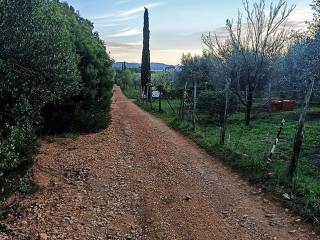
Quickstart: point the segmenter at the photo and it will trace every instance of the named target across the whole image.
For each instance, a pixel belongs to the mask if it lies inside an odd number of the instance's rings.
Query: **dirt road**
[[[112,109],[113,121],[109,129],[97,134],[87,135],[72,139],[59,138],[47,139],[43,146],[34,170],[35,183],[40,187],[34,194],[24,197],[18,196],[9,200],[8,205],[15,209],[0,226],[0,239],[97,239],[101,240],[112,239],[122,239],[171,240],[175,239],[188,240],[252,240],[275,239],[279,240],[318,239],[310,227],[301,223],[297,216],[292,216],[275,202],[250,185],[218,160],[210,156],[184,137],[172,130],[159,120],[140,109],[130,101],[116,87]],[[19,205],[10,204],[20,200]]]

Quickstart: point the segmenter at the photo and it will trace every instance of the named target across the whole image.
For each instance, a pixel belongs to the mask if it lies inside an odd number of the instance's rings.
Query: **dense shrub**
[[[204,54],[203,56],[196,56],[198,55],[193,56],[189,54],[182,56],[180,70],[177,75],[173,77],[174,85],[183,87],[187,81],[189,86],[191,86],[195,80],[196,82],[197,80],[198,86],[213,88],[223,88],[224,84],[223,78],[221,75],[221,70],[219,65],[217,61],[213,58]]]
[[[105,114],[110,104],[113,73],[111,66],[112,62],[106,52],[103,43],[93,31],[92,24],[75,13],[73,9],[58,1],[42,0],[1,0],[0,5],[0,157],[0,195],[9,191],[14,179],[18,181],[34,161],[34,157],[39,147],[38,135],[41,131],[43,124],[48,129],[57,127],[57,123],[73,126],[87,130],[96,130],[106,126],[106,118]]]
[[[126,89],[134,84],[133,79],[133,74],[131,70],[127,69],[121,69],[123,70],[119,70],[117,74],[118,74],[118,83],[121,88],[125,90]]]
[[[225,109],[225,95],[224,91],[204,91],[199,94],[198,101],[198,110],[199,112],[208,114],[219,118],[220,122],[222,121]],[[237,97],[233,94],[231,94],[230,99],[229,109],[229,113],[232,113],[236,111],[238,106]]]
[[[64,3],[59,5],[60,11],[66,16],[68,28],[72,35],[72,40],[80,60],[78,65],[81,75],[81,89],[79,94],[70,97],[59,103],[47,105],[42,112],[45,119],[45,131],[54,132],[59,132],[69,130],[84,132],[97,131],[106,127],[108,119],[106,116],[106,111],[109,111],[111,101],[113,81],[115,73],[112,67],[112,61],[108,55],[105,47],[98,34],[94,30],[93,24],[76,13],[73,8]],[[55,124],[60,121],[59,127]]]
[[[35,0],[28,0],[13,1],[5,0],[0,2],[0,101],[0,186],[3,193],[7,190],[5,186],[11,175],[22,172],[32,164],[34,155],[39,147],[36,135],[41,123],[40,110],[46,102],[58,101],[69,95],[76,94],[80,91],[79,84],[80,77],[77,65],[77,59],[74,46],[70,41],[71,35],[67,30],[65,22],[61,21],[62,16],[57,10],[56,6],[47,1]]]

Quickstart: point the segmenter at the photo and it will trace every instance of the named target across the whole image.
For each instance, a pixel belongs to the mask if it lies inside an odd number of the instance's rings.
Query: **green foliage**
[[[232,82],[231,87],[236,91],[245,91],[246,88],[251,89],[255,92],[257,90],[264,90],[268,82],[271,75],[270,71],[273,69],[270,66],[270,62],[267,58],[260,54],[253,52],[247,52],[243,53],[237,52],[233,52],[229,57],[228,62],[226,66],[228,70],[226,74],[231,78]]]
[[[7,194],[11,190],[17,190],[13,185],[22,178],[34,161],[34,157],[39,147],[38,135],[41,131],[43,124],[49,128],[59,123],[61,119],[71,126],[91,130],[100,129],[106,125],[106,111],[110,105],[113,71],[111,67],[112,62],[107,54],[103,43],[93,31],[92,24],[75,13],[71,7],[58,1],[44,0],[2,0],[0,4],[0,139],[0,194]],[[58,110],[53,112],[49,110]]]
[[[127,89],[127,87],[133,84],[133,75],[131,71],[132,70],[126,69],[122,69],[124,70],[119,71],[118,76],[119,74],[118,79],[118,83],[123,89]]]
[[[130,99],[134,99],[135,100],[140,98],[140,90],[132,88],[129,88],[124,90],[124,94]]]
[[[183,54],[181,61],[181,71],[175,80],[176,85],[184,86],[185,82],[188,82],[189,85],[193,84],[194,81],[197,81],[199,86],[211,86],[214,88],[220,88],[224,86],[224,79],[220,77],[221,71],[218,62],[213,58],[209,56],[205,55],[201,56],[196,56],[198,55],[193,56],[190,54]]]
[[[311,5],[314,12],[313,17],[314,15],[313,21],[309,23],[309,29],[312,33],[316,33],[320,31],[320,0],[313,0],[313,1]]]
[[[148,10],[149,9],[145,8],[144,16],[144,20],[143,39],[143,51],[142,55],[141,74],[141,85],[143,88],[151,81],[150,62],[150,54],[149,43],[150,39],[149,20],[149,15]]]
[[[60,101],[65,97],[80,92],[80,86],[79,81],[80,77],[77,65],[77,58],[74,47],[71,41],[71,34],[67,31],[67,26],[55,5],[48,1],[34,0],[11,1],[5,0],[0,2],[0,110],[0,185],[3,194],[7,191],[8,183],[14,174],[18,180],[18,173],[23,173],[33,163],[35,154],[39,146],[36,134],[39,129],[41,121],[40,110],[47,102]]]
[[[160,88],[158,89],[159,91],[161,87],[161,92],[168,92],[172,89],[173,81],[173,74],[169,72],[161,72],[157,73],[153,73],[152,76],[152,85],[155,87]]]
[[[225,93],[222,91],[204,91],[199,94],[198,101],[197,106],[198,104],[198,112],[204,113],[208,113],[210,115],[214,116],[218,116],[222,122],[225,108]],[[230,113],[236,112],[238,104],[237,101],[237,97],[233,94],[231,94],[229,101],[230,101],[229,112]]]
[[[57,104],[47,106],[43,112],[45,122],[53,122],[46,125],[46,130],[50,132],[70,130],[84,132],[97,131],[106,127],[108,120],[106,113],[109,109],[111,102],[113,81],[115,73],[112,67],[112,61],[108,55],[104,44],[100,39],[98,34],[94,30],[93,24],[89,21],[81,17],[73,8],[68,6],[66,3],[62,4],[59,3],[58,6],[60,10],[66,17],[68,29],[72,36],[72,40],[77,54],[79,58],[78,65],[81,75],[80,83],[81,85],[80,94],[74,95]],[[56,122],[63,123],[57,129]],[[57,116],[56,112],[61,112]],[[60,119],[66,120],[61,122]]]

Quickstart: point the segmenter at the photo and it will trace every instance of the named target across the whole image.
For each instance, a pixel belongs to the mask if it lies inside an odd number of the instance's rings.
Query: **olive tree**
[[[219,78],[223,79],[224,91],[224,107],[223,115],[221,115],[221,119],[222,119],[221,123],[220,136],[220,144],[224,146],[227,127],[228,118],[230,103],[230,96],[231,74],[232,69],[230,63],[229,65],[230,58],[233,50],[229,40],[221,42],[218,38],[216,34],[213,38],[209,32],[209,35],[203,35],[202,37],[203,41],[207,47],[207,48],[204,52],[205,55],[211,59],[215,66],[215,70],[216,76],[219,76]]]
[[[311,4],[312,8],[314,11],[313,17],[313,21],[309,23],[309,29],[310,29],[312,33],[316,33],[320,31],[320,0],[313,0],[313,3]]]
[[[203,56],[196,56],[198,55],[193,56],[190,54],[183,54],[181,60],[181,67],[180,65],[181,70],[178,74],[178,76],[176,80],[176,84],[184,86],[187,81],[191,85],[195,81],[201,86],[206,87],[206,85],[214,85],[214,87],[217,87],[218,83],[215,77],[215,63],[211,57],[204,54]]]
[[[261,75],[266,67],[266,58],[270,63],[274,57],[284,49],[286,40],[288,39],[288,32],[287,24],[288,18],[295,6],[288,7],[287,1],[281,0],[277,4],[271,3],[268,12],[265,0],[261,0],[250,7],[248,0],[243,1],[243,12],[239,12],[237,21],[227,20],[226,27],[228,35],[226,41],[231,48],[231,53],[242,57],[242,61],[235,68],[238,72],[237,77],[230,79],[234,82],[240,79],[243,86],[247,89],[246,94],[239,88],[237,83],[233,83],[233,90],[245,107],[246,109],[246,125],[250,124],[251,113],[254,99],[254,95],[261,79]],[[209,52],[214,52],[217,47],[222,46],[222,40],[215,35],[209,33],[203,35],[202,39]]]
[[[172,89],[173,79],[173,74],[169,72],[158,72],[160,73],[156,73],[152,74],[152,85],[158,87],[158,86],[162,86],[163,90],[167,92],[171,90]]]
[[[298,163],[298,159],[300,154],[304,136],[303,134],[305,122],[307,111],[309,104],[315,85],[319,85],[320,81],[320,47],[320,35],[319,33],[313,38],[307,39],[299,43],[295,46],[290,49],[287,57],[287,61],[288,69],[286,77],[290,81],[291,78],[298,78],[302,82],[302,86],[306,86],[300,90],[305,93],[305,98],[297,126],[296,133],[294,141],[293,149],[288,176],[292,180],[295,174],[297,167]],[[297,71],[290,71],[293,67]]]
[[[120,83],[121,87],[125,90],[127,89],[129,85],[132,85],[133,81],[133,76],[132,72],[128,69],[123,69],[122,71],[121,69],[120,76]]]

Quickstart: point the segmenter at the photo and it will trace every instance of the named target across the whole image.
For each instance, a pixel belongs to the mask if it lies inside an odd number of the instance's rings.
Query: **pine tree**
[[[145,8],[144,19],[143,39],[143,50],[142,55],[141,74],[141,86],[144,91],[147,92],[147,85],[151,82],[150,63],[150,55],[149,44],[150,38],[149,21],[149,17],[148,10],[149,9]]]

